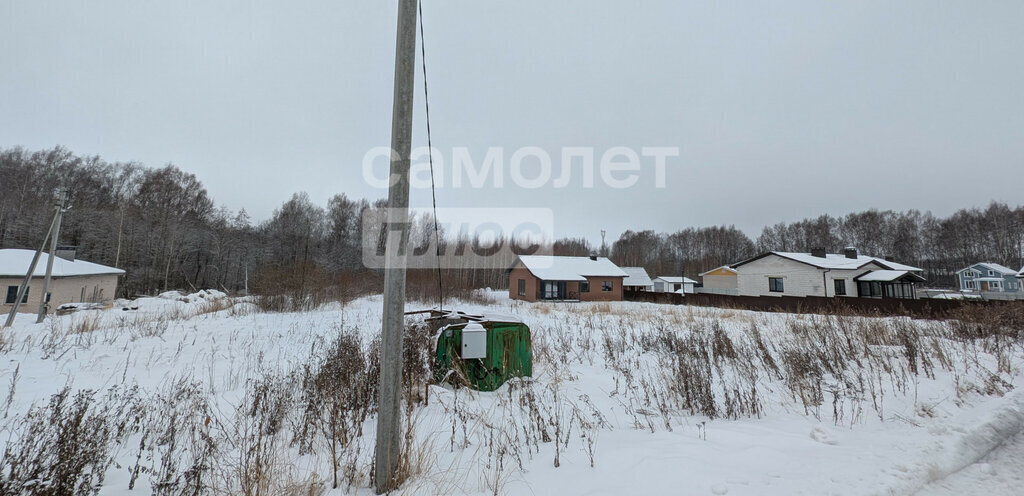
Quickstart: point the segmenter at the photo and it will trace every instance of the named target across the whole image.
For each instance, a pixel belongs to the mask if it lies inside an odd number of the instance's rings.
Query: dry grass
[[[232,309],[235,305],[235,300],[231,298],[226,297],[222,298],[215,298],[206,300],[194,311],[192,315],[195,316],[219,312],[225,310]]]
[[[98,312],[90,312],[90,313],[77,316],[71,320],[64,332],[69,335],[90,333],[99,329],[102,322],[102,314]]]
[[[13,342],[11,334],[9,330],[5,328],[0,328],[0,354],[5,353],[9,351],[13,345]]]
[[[1000,395],[1008,391],[1022,347],[1019,313],[972,314],[944,322],[867,318],[844,315],[769,315],[739,310],[599,302],[574,304],[512,304],[532,325],[535,378],[513,380],[497,392],[482,396],[465,388],[430,387],[429,407],[424,393],[430,380],[431,334],[427,326],[409,326],[405,338],[403,439],[399,478],[406,494],[467,492],[503,494],[531,463],[594,463],[601,431],[612,429],[612,415],[629,428],[648,431],[700,428],[703,436],[712,421],[794,412],[851,427],[873,416],[886,421],[895,418],[888,403],[895,397],[915,398],[921,381],[949,381],[954,403],[970,401],[973,395]],[[379,343],[362,339],[359,331],[338,324],[329,338],[310,343],[308,358],[279,370],[261,362],[237,378],[245,397],[222,412],[213,384],[182,377],[147,395],[141,413],[127,394],[97,397],[90,408],[110,413],[111,423],[96,423],[94,429],[114,431],[92,454],[101,464],[111,449],[135,452],[132,481],[147,479],[155,492],[179,493],[319,495],[333,488],[349,491],[371,485],[373,442],[363,431],[375,412]],[[97,314],[50,320],[50,334],[39,338],[49,356],[59,356],[70,348],[112,336],[161,337],[176,320],[222,312],[232,315],[254,305],[208,300],[196,312],[176,310],[163,315],[125,315],[105,327]],[[597,407],[579,385],[594,379],[580,374],[591,367],[608,369],[600,379],[615,383],[607,393],[615,407]],[[921,418],[936,416],[935,406],[916,402],[914,410]],[[457,454],[449,467],[438,467],[438,454],[447,451]],[[8,432],[22,433],[31,426],[7,423]],[[442,410],[438,427],[424,408]],[[296,468],[296,459],[307,460],[312,467]]]

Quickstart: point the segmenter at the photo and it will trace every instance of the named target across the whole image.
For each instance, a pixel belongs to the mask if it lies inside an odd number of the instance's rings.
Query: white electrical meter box
[[[486,357],[487,331],[483,326],[475,322],[471,322],[464,327],[461,332],[462,344],[461,354],[460,355],[462,359],[481,359]]]

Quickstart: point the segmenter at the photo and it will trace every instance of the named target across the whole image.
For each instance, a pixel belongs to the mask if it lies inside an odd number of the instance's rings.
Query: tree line
[[[363,266],[361,219],[385,208],[385,200],[352,199],[343,194],[334,195],[325,206],[314,204],[306,193],[296,193],[277,208],[269,220],[254,223],[244,209],[237,212],[216,204],[197,177],[172,165],[152,169],[136,162],[107,162],[96,156],[79,156],[62,147],[32,152],[19,147],[0,150],[0,248],[37,248],[50,222],[55,196],[66,191],[72,208],[65,214],[59,243],[77,246],[80,258],[126,270],[117,296],[152,294],[171,289],[192,290],[206,288],[280,296],[282,301],[309,302],[380,290],[380,271]],[[585,238],[563,238],[545,246],[557,255],[604,254],[622,266],[644,266],[652,276],[684,274],[695,279],[699,273],[721,265],[734,263],[763,251],[807,251],[820,246],[836,253],[846,246],[856,246],[862,253],[888,257],[924,268],[935,285],[952,285],[955,270],[977,261],[991,261],[1018,268],[1024,263],[1024,207],[993,203],[984,209],[963,209],[945,219],[916,211],[900,212],[872,210],[840,217],[825,216],[765,227],[755,241],[733,226],[687,228],[669,234],[646,230],[625,232],[609,246],[593,247]],[[501,288],[507,285],[505,272],[515,254],[466,261],[454,255],[452,247],[480,245],[481,240],[443,232],[439,233],[445,254],[441,274],[445,287],[438,289],[436,270],[424,268],[409,271],[409,294],[431,300],[442,290],[450,294],[485,287]],[[433,219],[422,214],[414,219],[410,242],[415,246],[432,246]]]
[[[0,248],[38,248],[53,213],[54,198],[66,192],[71,208],[65,213],[59,243],[77,246],[78,256],[89,261],[124,269],[118,296],[149,295],[172,289],[194,290],[208,288],[286,297],[279,301],[317,303],[322,300],[380,291],[380,271],[363,266],[361,218],[385,211],[386,200],[349,199],[345,194],[334,195],[324,207],[313,203],[306,193],[295,193],[264,222],[254,223],[244,209],[236,212],[217,205],[197,177],[172,165],[152,169],[135,162],[106,162],[99,157],[79,156],[62,147],[34,152],[18,147],[0,150]],[[472,288],[505,286],[504,270],[513,261],[510,255],[465,265],[453,254],[456,247],[486,245],[480,239],[440,232],[442,247],[452,246],[442,274],[445,286],[452,293]],[[419,268],[409,272],[409,293],[418,298],[437,299],[437,271]],[[433,246],[433,218],[414,215],[410,239],[413,246]]]

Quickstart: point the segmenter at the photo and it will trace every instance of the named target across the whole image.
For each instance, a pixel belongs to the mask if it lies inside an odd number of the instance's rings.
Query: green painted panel
[[[530,330],[524,323],[480,322],[487,331],[487,352],[485,358],[464,360],[458,355],[461,348],[461,332],[466,324],[450,325],[440,331],[435,352],[434,369],[435,378],[439,381],[446,380],[454,384],[464,382],[475,389],[482,391],[494,391],[509,379],[516,377],[528,377],[532,375],[532,346]]]

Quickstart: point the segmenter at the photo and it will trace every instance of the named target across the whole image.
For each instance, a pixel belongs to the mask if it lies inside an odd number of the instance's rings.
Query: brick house
[[[507,271],[509,275],[509,296],[513,299],[529,301],[547,300],[564,301],[619,301],[623,299],[623,282],[628,274],[606,258],[597,256],[581,257],[524,255],[518,257]]]

